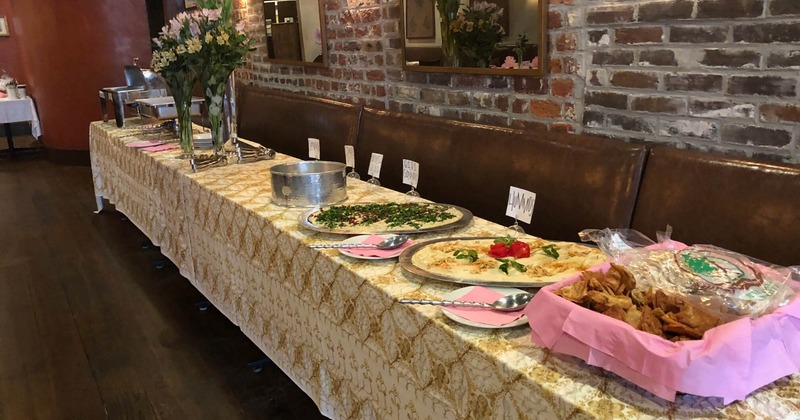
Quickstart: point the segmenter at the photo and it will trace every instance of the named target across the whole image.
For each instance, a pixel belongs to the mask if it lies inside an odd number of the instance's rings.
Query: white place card
[[[369,175],[375,178],[379,178],[380,174],[383,157],[383,154],[373,153],[372,152],[368,171],[368,175]]]
[[[309,152],[309,156],[310,158],[319,160],[320,158],[320,140],[316,138],[308,138]]]
[[[355,168],[355,164],[354,147],[351,145],[346,145],[344,146],[345,154],[346,166],[354,169]]]
[[[402,179],[403,184],[409,185],[416,189],[418,181],[419,175],[419,164],[416,162],[411,160],[403,159],[403,181]]]
[[[532,217],[535,202],[536,198],[536,194],[526,190],[511,186],[510,189],[506,213],[506,216],[512,217],[521,222],[530,224]]]

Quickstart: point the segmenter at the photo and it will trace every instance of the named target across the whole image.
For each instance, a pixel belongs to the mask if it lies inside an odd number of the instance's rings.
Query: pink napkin
[[[413,244],[414,240],[409,240],[399,248],[387,250],[381,250],[372,248],[363,248],[341,249],[346,253],[360,256],[371,257],[390,258],[398,255],[405,249],[409,247]],[[385,238],[378,235],[371,235],[361,242],[363,244],[377,244],[383,241]]]
[[[163,144],[165,145],[161,145],[152,147],[142,148],[141,150],[145,151],[146,152],[158,152],[172,150],[177,149],[180,147],[178,145],[170,144]]]
[[[443,310],[471,321],[496,326],[501,326],[515,321],[525,314],[521,310],[510,312],[502,312],[490,309],[482,308],[466,308],[451,306],[444,306]],[[458,301],[468,301],[489,303],[489,305],[505,295],[481,286],[477,286],[465,295],[455,300]]]
[[[151,140],[143,140],[145,141],[140,141],[132,142],[125,144],[126,147],[139,148],[158,146],[162,144],[162,142]]]

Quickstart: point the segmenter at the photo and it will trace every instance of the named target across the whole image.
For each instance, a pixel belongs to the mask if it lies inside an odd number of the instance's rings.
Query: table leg
[[[15,156],[15,151],[13,141],[12,128],[10,123],[5,123],[4,125],[6,133],[6,137],[8,145],[8,149],[11,157]]]
[[[97,211],[93,212],[96,214],[100,213],[104,208],[103,200],[103,196],[101,195],[96,195],[96,199]]]

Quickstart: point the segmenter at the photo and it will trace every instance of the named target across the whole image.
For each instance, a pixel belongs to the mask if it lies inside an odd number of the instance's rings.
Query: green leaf
[[[507,275],[509,274],[508,272],[509,266],[510,261],[507,259],[496,259],[502,263],[498,268]]]
[[[527,270],[527,268],[523,265],[513,260],[509,260],[509,262],[513,268],[521,272],[526,272]]]
[[[552,244],[544,246],[540,249],[547,255],[550,256],[555,259],[558,259],[560,255],[559,255],[558,251],[559,249],[555,244]]]
[[[467,262],[471,263],[475,261],[477,261],[478,257],[477,252],[474,250],[470,250],[460,249],[455,251],[453,255],[458,259],[465,259],[470,260]]]
[[[507,247],[511,246],[515,241],[516,243],[516,239],[510,236],[506,236],[502,237],[499,237],[494,240],[494,243],[502,243],[506,245]]]
[[[502,263],[498,268],[507,275],[509,275],[509,269],[513,268],[514,269],[520,272],[526,272],[527,268],[523,265],[513,260],[499,258],[496,260]]]

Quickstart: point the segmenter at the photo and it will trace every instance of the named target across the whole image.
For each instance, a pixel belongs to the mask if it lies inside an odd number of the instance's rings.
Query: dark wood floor
[[[98,418],[225,419],[251,418],[274,419],[321,419],[315,404],[276,367],[268,366],[259,374],[253,373],[246,364],[264,356],[235,326],[213,308],[201,313],[193,304],[204,299],[171,265],[159,270],[151,264],[160,256],[158,249],[141,249],[145,236],[113,209],[94,216],[94,201],[89,167],[56,166],[37,156],[23,156],[16,159],[0,158],[0,419],[94,419]]]

